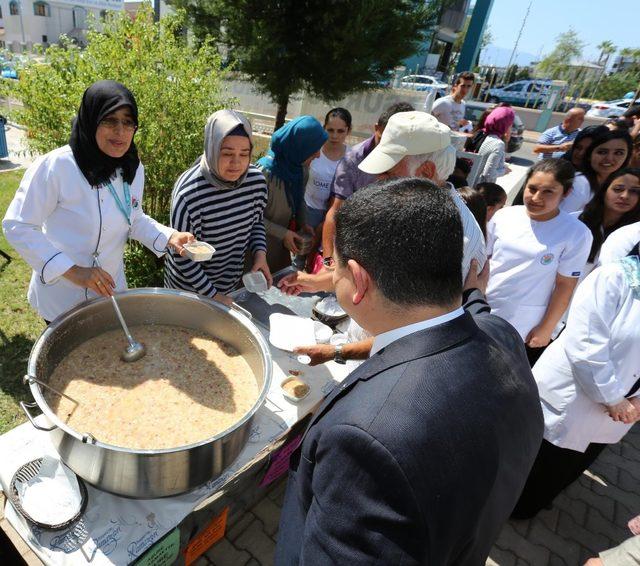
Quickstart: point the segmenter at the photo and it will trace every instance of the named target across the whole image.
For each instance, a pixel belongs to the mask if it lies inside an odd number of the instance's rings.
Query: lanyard
[[[124,193],[124,204],[120,199],[115,189],[110,181],[109,181],[104,184],[109,190],[111,194],[115,200],[118,207],[121,212],[125,218],[129,226],[131,226],[131,202],[130,189],[129,184],[125,181],[123,181]]]

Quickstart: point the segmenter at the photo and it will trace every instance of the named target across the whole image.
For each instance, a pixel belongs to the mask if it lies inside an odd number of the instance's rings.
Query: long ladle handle
[[[134,346],[135,341],[132,336],[124,319],[114,295],[109,295],[120,323],[122,327],[130,346]],[[94,254],[94,260],[97,266],[102,269],[101,265],[98,259],[98,254]]]

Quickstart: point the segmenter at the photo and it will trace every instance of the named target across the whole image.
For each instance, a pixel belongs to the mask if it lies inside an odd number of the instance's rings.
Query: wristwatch
[[[342,356],[342,353],[343,345],[336,345],[335,348],[334,352],[333,361],[339,364],[344,364],[346,363],[346,359]]]

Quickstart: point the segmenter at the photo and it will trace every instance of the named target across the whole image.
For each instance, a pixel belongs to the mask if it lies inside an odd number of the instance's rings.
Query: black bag
[[[468,152],[477,153],[481,146],[487,136],[486,132],[482,130],[478,130],[472,137],[468,138],[465,144],[464,149]]]

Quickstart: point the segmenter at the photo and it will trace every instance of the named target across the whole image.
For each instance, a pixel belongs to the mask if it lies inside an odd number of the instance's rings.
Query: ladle
[[[138,360],[145,356],[146,350],[144,344],[136,341],[132,336],[124,319],[114,295],[109,295],[122,328],[126,336],[128,343],[127,347],[121,352],[121,359],[126,362],[130,363]],[[94,257],[96,265],[100,268],[102,268],[96,253]]]

